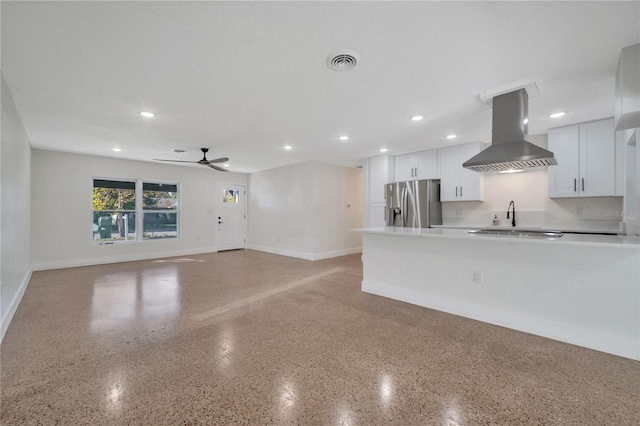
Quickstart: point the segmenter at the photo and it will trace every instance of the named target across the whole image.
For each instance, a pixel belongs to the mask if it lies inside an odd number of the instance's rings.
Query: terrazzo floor
[[[176,425],[181,424],[312,425],[640,425],[640,362],[634,361],[360,292],[362,270],[359,254],[314,262],[243,250],[195,256],[38,272],[34,275],[1,346],[1,425]]]

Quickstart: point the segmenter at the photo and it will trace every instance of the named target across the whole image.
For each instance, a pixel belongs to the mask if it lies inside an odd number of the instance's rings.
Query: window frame
[[[141,210],[140,221],[140,233],[135,232],[142,242],[156,241],[179,240],[181,233],[181,223],[180,204],[181,184],[178,182],[159,180],[141,179],[140,182],[140,195],[139,193]],[[174,212],[174,210],[163,210],[145,209],[144,206],[143,194],[144,190],[143,187],[144,183],[168,185],[176,185],[176,207],[175,211],[176,217],[176,234],[175,238],[152,238],[144,239],[144,213],[165,213],[169,211]],[[139,188],[136,185],[136,190]],[[138,196],[137,191],[135,196]],[[139,226],[137,222],[136,227]]]
[[[134,182],[135,186],[135,210],[122,210],[122,212],[134,212],[136,217],[135,223],[136,227],[135,238],[115,241],[102,242],[94,240],[93,220],[95,211],[92,204],[90,210],[91,220],[90,218],[91,231],[90,236],[92,245],[99,245],[97,246],[137,243],[143,243],[155,241],[175,241],[181,238],[182,217],[181,212],[181,182],[158,179],[124,178],[118,177],[93,176],[91,179],[91,196],[90,198],[93,202],[93,190],[96,180],[114,181],[121,182]],[[150,213],[156,212],[153,210],[145,210],[143,207],[143,183],[175,185],[177,189],[176,202],[176,209],[171,211],[177,215],[176,222],[176,238],[157,238],[143,239],[144,214],[146,212]],[[168,212],[166,210],[157,212]]]

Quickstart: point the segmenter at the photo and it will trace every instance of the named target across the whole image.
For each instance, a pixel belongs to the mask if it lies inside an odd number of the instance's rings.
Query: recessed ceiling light
[[[155,114],[151,112],[145,111],[143,111],[139,114],[146,118],[151,118],[155,117]]]
[[[117,152],[121,152],[123,150],[119,148],[112,148],[113,151]]]
[[[550,114],[549,117],[554,118],[559,118],[565,115],[567,113],[565,112],[555,112],[557,113]]]
[[[227,164],[223,164],[223,167],[228,167],[231,165]]]
[[[289,145],[285,145],[283,148],[286,150],[291,150],[292,148],[293,147]]]
[[[382,152],[386,152],[389,150],[386,148],[380,148],[379,151]]]
[[[341,136],[338,138],[343,141],[345,141],[349,139],[349,136],[345,135]]]
[[[499,173],[506,174],[521,172],[524,170],[522,169],[511,169],[507,170],[499,171]]]
[[[458,136],[455,134],[450,134],[445,137],[448,139],[454,139]]]
[[[420,121],[425,117],[418,115],[411,117],[411,120],[416,121]]]

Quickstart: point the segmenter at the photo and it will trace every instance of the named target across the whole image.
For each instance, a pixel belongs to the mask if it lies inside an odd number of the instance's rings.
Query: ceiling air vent
[[[344,71],[348,71],[352,69],[356,66],[359,61],[359,56],[355,52],[347,51],[343,51],[343,52],[332,54],[328,56],[326,62],[328,67],[333,70],[340,72]]]

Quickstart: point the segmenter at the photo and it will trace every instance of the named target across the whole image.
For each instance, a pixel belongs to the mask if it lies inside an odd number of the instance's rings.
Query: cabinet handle
[[[574,178],[574,192],[577,192],[577,179]]]
[[[456,185],[456,198],[458,195],[458,188]]]
[[[413,169],[415,170],[415,177],[417,177],[418,173],[418,168]]]
[[[460,188],[460,196],[461,198],[463,194],[462,193],[462,185]]]
[[[580,179],[582,180],[582,192],[583,192],[585,191],[584,178]]]
[[[386,225],[387,217],[387,209],[385,206],[384,213],[384,217],[385,223]]]

